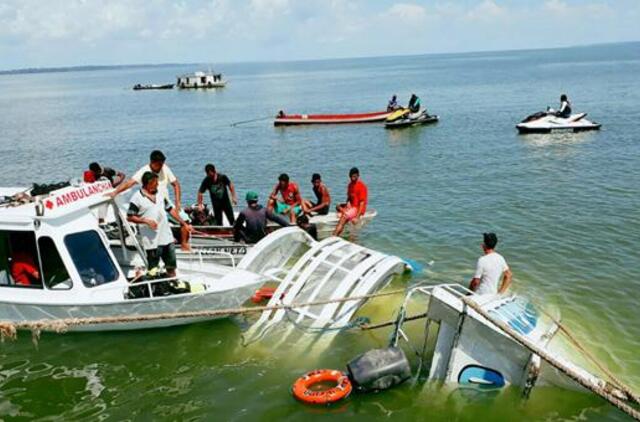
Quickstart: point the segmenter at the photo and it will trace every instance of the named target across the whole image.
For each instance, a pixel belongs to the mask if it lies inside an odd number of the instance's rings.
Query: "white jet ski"
[[[523,121],[515,126],[521,134],[532,133],[550,133],[556,131],[568,131],[575,132],[593,130],[599,130],[601,126],[599,123],[590,121],[585,118],[588,113],[583,113],[573,114],[567,118],[557,117],[553,112],[539,112],[526,117]]]

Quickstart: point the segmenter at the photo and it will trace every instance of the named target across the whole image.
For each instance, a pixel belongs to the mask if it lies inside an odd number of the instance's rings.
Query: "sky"
[[[293,60],[541,48],[640,40],[640,0],[381,0],[0,0],[0,69],[39,67],[156,63],[207,63]]]

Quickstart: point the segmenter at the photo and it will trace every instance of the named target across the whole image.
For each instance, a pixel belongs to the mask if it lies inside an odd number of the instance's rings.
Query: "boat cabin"
[[[0,207],[0,290],[4,299],[34,303],[69,302],[94,298],[96,290],[101,292],[100,299],[107,301],[121,299],[128,285],[126,277],[109,248],[104,233],[100,229],[94,216],[87,208],[105,202],[104,194],[112,189],[110,182],[101,181],[97,183],[66,187],[53,193],[23,204],[5,203]],[[4,190],[5,198],[9,191]]]
[[[185,74],[177,77],[177,86],[184,89],[191,88],[214,88],[223,87],[227,84],[223,79],[222,74],[218,73],[197,71],[191,74]]]

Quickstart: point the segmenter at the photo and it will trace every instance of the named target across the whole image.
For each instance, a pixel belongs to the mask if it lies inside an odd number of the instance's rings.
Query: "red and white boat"
[[[386,111],[381,111],[379,112],[348,114],[305,114],[287,115],[281,112],[275,117],[274,126],[295,125],[320,124],[336,124],[359,123],[383,122],[392,112]]]

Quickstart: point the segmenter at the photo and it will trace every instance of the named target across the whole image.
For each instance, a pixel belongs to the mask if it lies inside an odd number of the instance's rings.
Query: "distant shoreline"
[[[390,57],[451,56],[482,54],[492,54],[532,51],[559,50],[583,48],[588,48],[636,44],[640,44],[640,41],[625,41],[617,42],[543,48],[519,49],[470,51],[462,52],[438,53],[407,54],[403,55],[341,57],[310,59],[299,59],[267,61],[245,61],[229,62],[224,64],[249,63],[294,63],[319,61],[371,59]],[[110,70],[154,68],[182,67],[189,66],[208,66],[208,64],[204,63],[169,63],[147,64],[100,65],[88,65],[56,67],[24,68],[0,70],[0,76],[7,75],[74,72]]]

